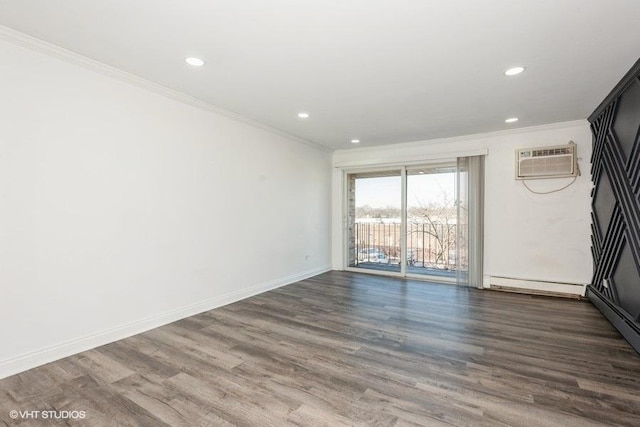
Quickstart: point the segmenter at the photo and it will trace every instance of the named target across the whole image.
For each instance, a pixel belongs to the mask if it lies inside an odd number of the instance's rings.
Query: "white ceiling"
[[[640,56],[640,0],[167,0],[0,0],[0,24],[68,49],[316,143],[337,149],[354,147],[349,141],[356,137],[366,146],[439,138],[586,118]],[[528,67],[524,74],[509,78],[502,74],[507,67],[521,64]],[[183,63],[186,56],[202,57],[208,64],[197,70]],[[312,114],[306,121],[295,117],[302,110]],[[505,124],[504,120],[514,115],[521,119],[515,124]]]

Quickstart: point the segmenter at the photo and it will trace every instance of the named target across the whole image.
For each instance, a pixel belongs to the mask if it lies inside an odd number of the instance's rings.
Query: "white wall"
[[[590,283],[592,268],[590,245],[590,191],[592,187],[590,179],[591,135],[587,121],[580,121],[502,132],[379,147],[336,151],[333,158],[334,166],[360,166],[370,164],[399,163],[453,155],[487,149],[485,183],[485,276],[499,276],[522,279],[583,284]],[[521,182],[514,179],[514,158],[516,149],[524,147],[567,144],[572,139],[578,146],[579,165],[583,173],[572,186],[560,192],[546,195],[536,195],[527,191]],[[344,269],[342,222],[342,171],[337,167],[334,170],[333,220],[333,269]],[[569,179],[529,180],[530,188],[539,191],[546,191],[562,187]]]
[[[168,97],[44,53],[0,39],[0,377],[262,291],[330,269],[331,154],[280,135]]]

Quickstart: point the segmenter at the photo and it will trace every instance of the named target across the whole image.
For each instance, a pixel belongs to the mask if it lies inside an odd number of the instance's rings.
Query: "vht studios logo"
[[[39,410],[21,411],[13,410],[8,413],[11,419],[86,419],[86,411],[67,411],[45,410],[41,411]]]

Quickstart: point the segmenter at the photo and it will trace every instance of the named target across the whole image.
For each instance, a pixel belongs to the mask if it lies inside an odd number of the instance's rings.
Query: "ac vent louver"
[[[551,178],[574,177],[578,175],[576,152],[576,146],[574,142],[568,145],[545,147],[539,147],[516,150],[516,179],[534,179]]]

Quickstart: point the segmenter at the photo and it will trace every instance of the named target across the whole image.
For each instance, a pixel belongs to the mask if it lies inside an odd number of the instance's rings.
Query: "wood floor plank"
[[[134,371],[118,361],[95,350],[91,350],[70,358],[72,362],[81,368],[85,374],[102,380],[108,383],[111,383],[134,374]]]
[[[134,402],[162,421],[172,426],[230,426],[235,424],[229,422],[213,413],[208,408],[204,408],[196,402],[191,401],[187,396],[174,393],[174,391],[162,384],[158,384],[139,374],[135,374],[112,384],[112,387],[119,391],[124,397]]]
[[[589,302],[469,289],[454,286],[344,272],[330,272],[211,311],[0,380],[0,426],[33,425],[32,420],[10,419],[10,410],[83,410],[87,412],[86,425],[212,426],[227,425],[258,426],[553,426],[640,425],[640,357]],[[67,421],[49,422],[40,419],[38,425],[67,425]],[[69,425],[84,425],[70,420]]]
[[[236,425],[256,425],[277,427],[287,425],[284,421],[295,408],[291,408],[281,402],[275,397],[265,394],[254,388],[250,389],[241,386],[232,381],[222,379],[215,383],[205,382],[185,373],[181,373],[164,382],[166,386],[180,394],[186,396],[191,400],[198,403],[203,408],[208,408],[217,415]]]
[[[85,411],[87,415],[86,419],[94,426],[131,426],[154,425],[159,427],[167,425],[148,411],[118,392],[106,383],[95,380],[89,376],[85,376],[73,380],[63,385],[63,392],[74,394],[79,397],[63,406],[56,405],[58,410],[68,410]]]

